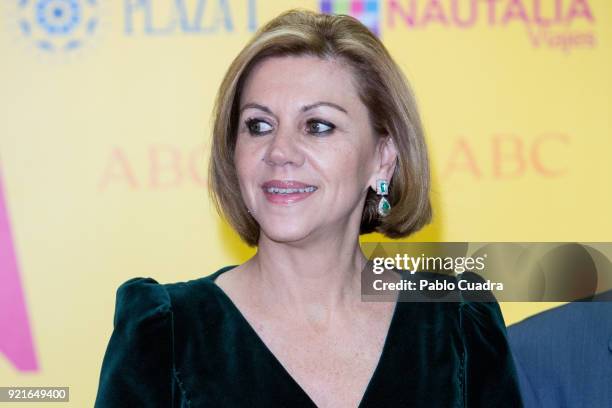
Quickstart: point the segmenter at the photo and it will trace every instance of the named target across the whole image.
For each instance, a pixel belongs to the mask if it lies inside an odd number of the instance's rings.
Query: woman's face
[[[234,159],[238,175],[241,193],[247,207],[260,225],[262,234],[276,242],[293,242],[341,233],[352,227],[358,231],[366,193],[370,186],[374,187],[377,177],[388,175],[380,173],[381,154],[377,152],[378,137],[373,132],[366,106],[359,100],[350,71],[339,63],[310,56],[269,57],[256,65],[247,79],[240,100],[240,118]]]

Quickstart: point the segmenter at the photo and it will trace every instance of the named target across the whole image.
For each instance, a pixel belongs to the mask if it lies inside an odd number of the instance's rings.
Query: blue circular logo
[[[98,24],[97,0],[18,0],[18,6],[20,14],[19,25],[22,34],[32,39],[37,47],[46,51],[68,51],[76,49],[84,45],[90,37],[95,34]]]
[[[78,24],[80,19],[80,8],[77,0],[41,0],[36,6],[36,22],[51,35],[63,35],[68,34],[73,31]]]

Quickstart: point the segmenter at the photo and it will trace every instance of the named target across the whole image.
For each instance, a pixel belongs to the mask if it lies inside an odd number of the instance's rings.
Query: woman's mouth
[[[291,204],[305,199],[315,192],[318,188],[315,186],[305,184],[300,182],[288,181],[280,181],[274,180],[264,183],[262,186],[262,190],[267,200],[272,203],[277,204]]]

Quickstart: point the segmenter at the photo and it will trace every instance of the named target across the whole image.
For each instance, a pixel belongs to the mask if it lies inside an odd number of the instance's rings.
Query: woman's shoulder
[[[444,315],[460,319],[475,319],[481,322],[487,321],[497,327],[505,327],[500,307],[490,286],[482,276],[472,271],[467,271],[457,274],[447,274],[429,271],[420,271],[413,274],[403,271],[402,278],[413,282],[415,290],[405,291],[401,295],[401,299],[405,302],[419,303],[422,307],[438,309],[451,309],[451,313]],[[453,309],[460,313],[452,313]]]
[[[220,268],[210,274],[205,276],[184,281],[180,281],[169,283],[163,285],[170,295],[173,302],[188,301],[207,300],[218,297],[221,291],[215,282],[216,278],[223,273],[235,267],[237,265],[229,265]]]
[[[118,327],[132,323],[136,321],[142,322],[166,315],[171,312],[171,301],[168,293],[164,286],[151,277],[134,277],[122,283],[118,288],[116,292],[116,299],[114,321],[114,326]]]
[[[463,273],[458,276],[458,280],[462,280],[466,283],[460,291],[462,295],[460,305],[463,312],[477,323],[481,323],[485,322],[499,330],[505,333],[506,329],[505,323],[502,312],[488,281],[478,274],[474,272],[469,271]]]
[[[169,313],[185,312],[203,307],[218,302],[219,290],[214,281],[220,274],[234,267],[233,265],[225,266],[206,276],[189,280],[162,283],[151,277],[133,277],[121,283],[116,292],[115,324],[120,324],[122,320],[132,319],[136,317],[140,320],[145,320],[165,315]]]

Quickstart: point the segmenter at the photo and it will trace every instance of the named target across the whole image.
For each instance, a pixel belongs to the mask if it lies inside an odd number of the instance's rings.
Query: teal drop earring
[[[388,193],[388,182],[383,179],[377,179],[377,194],[382,196],[381,197],[378,204],[377,210],[379,215],[384,217],[389,214],[390,210],[391,210],[391,206],[389,202],[385,197]]]

